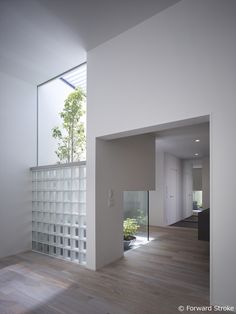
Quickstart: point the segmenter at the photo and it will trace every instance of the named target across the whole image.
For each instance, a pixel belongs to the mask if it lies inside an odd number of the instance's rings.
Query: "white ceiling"
[[[9,74],[20,78],[34,84],[39,84],[85,61],[87,51],[112,38],[172,5],[173,5],[181,0],[100,0],[98,1],[92,0],[0,0],[0,70]]]
[[[193,126],[180,127],[164,131],[158,132],[156,134],[156,146],[157,150],[162,150],[169,153],[174,155],[179,158],[184,159],[201,158],[209,156],[209,123],[200,123],[202,124],[191,125]],[[193,139],[200,139],[200,142],[196,143]],[[199,156],[194,156],[195,152],[199,154]]]

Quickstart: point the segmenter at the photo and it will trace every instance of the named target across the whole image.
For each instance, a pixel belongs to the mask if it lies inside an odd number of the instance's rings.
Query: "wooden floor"
[[[209,305],[209,271],[208,256],[209,252],[208,243],[197,240],[197,231],[193,229],[169,227],[170,228],[156,228],[152,230],[151,236],[157,238],[146,245],[134,250],[128,251],[123,259],[97,272],[90,271],[82,267],[35,253],[29,252],[0,260],[0,314],[32,313],[99,314],[122,314],[126,313],[143,314],[165,314],[180,313],[176,308],[180,305]]]

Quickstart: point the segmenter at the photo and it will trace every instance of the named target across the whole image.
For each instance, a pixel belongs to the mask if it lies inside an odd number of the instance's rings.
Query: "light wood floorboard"
[[[124,258],[96,272],[90,271],[80,266],[71,263],[65,262],[32,252],[28,252],[5,258],[0,260],[0,314],[38,313],[55,314],[61,313],[73,314],[166,314],[179,313],[177,309],[178,305],[209,305],[209,243],[197,240],[197,230],[184,228],[170,227],[168,228],[151,228],[151,235],[155,239],[142,247],[126,252]]]

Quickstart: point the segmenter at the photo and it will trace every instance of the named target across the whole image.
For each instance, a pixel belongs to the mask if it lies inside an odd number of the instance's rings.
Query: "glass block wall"
[[[32,250],[58,258],[84,265],[86,264],[86,167],[85,163],[73,163],[69,164],[41,167],[36,167],[31,169],[32,173]]]

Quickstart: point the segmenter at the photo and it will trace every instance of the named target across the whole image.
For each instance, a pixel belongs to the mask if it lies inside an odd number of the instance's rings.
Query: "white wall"
[[[200,116],[210,115],[211,165],[211,254],[211,303],[235,305],[236,285],[236,253],[233,249],[236,235],[235,224],[236,220],[235,203],[235,171],[233,167],[236,150],[234,145],[236,129],[235,121],[236,109],[236,94],[235,90],[236,82],[236,39],[235,35],[236,23],[236,2],[232,0],[197,0],[184,0],[140,24],[128,31],[88,52],[88,143],[87,147],[88,185],[87,201],[89,214],[88,219],[88,226],[96,222],[97,229],[98,223],[95,216],[95,191],[99,185],[95,181],[95,137],[132,130]],[[99,228],[103,228],[105,223],[100,220]],[[101,251],[101,246],[97,243],[96,251]],[[92,250],[96,250],[92,243],[88,243]],[[113,221],[110,228],[117,222]]]
[[[38,135],[38,162],[39,166],[44,165],[54,164],[58,162],[58,158],[55,152],[57,149],[57,140],[52,137],[52,129],[56,126],[62,126],[62,120],[58,114],[63,110],[64,105],[64,101],[67,97],[73,90],[71,87],[59,79],[55,79],[42,85],[38,88],[38,118],[39,116],[38,125],[39,132]]]
[[[0,124],[1,128],[0,137],[1,148],[0,161],[0,201],[0,258],[6,256],[12,255],[22,251],[31,249],[31,182],[29,167],[36,165],[36,87],[0,72]]]
[[[140,191],[154,189],[155,185],[155,137],[148,135],[137,136],[108,141],[97,139],[96,146],[97,153],[96,162],[96,180],[97,184],[96,195],[96,243],[96,247],[99,248],[96,252],[96,268],[100,268],[109,262],[111,262],[123,256],[123,191],[133,190]],[[112,190],[113,195],[109,204],[109,190]],[[88,256],[90,253],[88,246]]]

